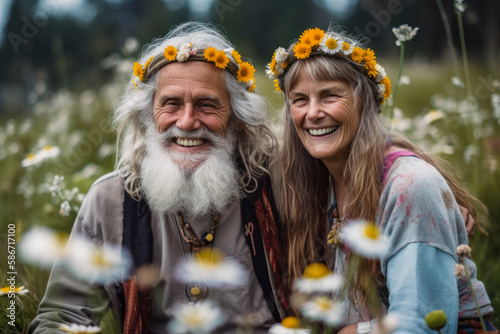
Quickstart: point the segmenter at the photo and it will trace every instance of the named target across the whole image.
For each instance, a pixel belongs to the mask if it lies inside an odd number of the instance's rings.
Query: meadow
[[[36,84],[36,100],[30,115],[1,120],[0,127],[0,287],[8,286],[9,272],[16,271],[16,286],[24,286],[29,292],[16,298],[16,331],[25,333],[44,293],[49,270],[25,263],[16,255],[14,268],[9,268],[7,260],[9,236],[19,242],[25,232],[34,226],[46,226],[60,232],[69,233],[84,195],[98,177],[114,169],[116,135],[110,124],[110,115],[133,68],[133,60],[124,56],[114,57],[101,62],[100,66],[114,69],[114,79],[102,87],[92,87],[80,93],[65,90],[49,91],[43,81]],[[499,78],[475,61],[470,64],[470,85],[444,60],[435,63],[406,61],[391,118],[391,100],[384,108],[383,113],[393,130],[403,134],[450,163],[461,182],[489,208],[489,215],[481,218],[488,231],[487,236],[478,231],[471,239],[474,259],[478,267],[479,278],[485,283],[495,310],[494,323],[500,326],[500,263],[497,259],[500,249],[499,223],[500,219],[500,86]],[[275,92],[271,82],[263,74],[263,64],[258,64],[257,82],[259,91],[269,99],[274,123],[279,121],[279,111],[283,97]],[[9,298],[0,296],[0,332],[14,333],[4,314],[9,305]],[[396,84],[397,60],[385,67],[391,80]]]

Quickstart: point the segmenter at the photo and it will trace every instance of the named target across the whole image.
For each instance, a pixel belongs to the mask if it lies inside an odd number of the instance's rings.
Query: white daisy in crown
[[[376,258],[380,258],[386,254],[388,246],[387,243],[387,237],[377,228],[373,222],[361,220],[353,220],[345,224],[341,232],[344,242],[356,253],[363,257],[372,259]]]
[[[341,51],[342,49],[343,40],[341,39],[337,36],[333,34],[325,34],[323,38],[320,43],[320,47],[319,45],[320,50],[328,54],[334,54]]]

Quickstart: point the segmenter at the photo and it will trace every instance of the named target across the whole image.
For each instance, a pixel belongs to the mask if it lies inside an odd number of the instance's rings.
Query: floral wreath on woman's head
[[[241,56],[236,50],[232,49],[217,50],[213,47],[209,47],[205,49],[199,49],[193,48],[193,43],[183,43],[178,51],[174,46],[170,45],[165,48],[163,53],[158,54],[149,58],[143,66],[137,62],[134,63],[133,71],[134,77],[132,83],[137,88],[137,80],[144,83],[148,81],[151,77],[163,67],[173,62],[184,62],[188,60],[211,62],[218,68],[226,70],[238,79],[239,82],[243,82],[246,88],[250,93],[256,89],[254,76],[255,68],[251,63],[242,61]]]
[[[282,91],[280,84],[280,80],[283,76],[291,64],[297,60],[306,59],[312,56],[323,55],[349,60],[365,66],[360,71],[378,84],[377,98],[381,100],[383,105],[391,93],[391,84],[383,67],[376,63],[374,51],[368,48],[366,49],[359,47],[349,39],[333,32],[326,32],[318,28],[304,30],[298,41],[288,51],[284,48],[280,47],[274,52],[271,62],[267,65],[266,73],[270,79],[274,80],[277,91]]]

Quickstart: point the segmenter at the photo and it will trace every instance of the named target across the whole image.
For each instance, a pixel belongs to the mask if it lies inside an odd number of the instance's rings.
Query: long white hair
[[[273,157],[276,149],[276,138],[266,125],[268,121],[268,106],[264,98],[255,92],[248,92],[244,84],[239,82],[230,72],[224,71],[224,77],[229,94],[232,112],[229,122],[229,126],[237,127],[237,150],[244,167],[241,177],[241,183],[245,191],[250,192],[256,189],[258,179],[269,171],[266,167]],[[146,82],[137,82],[137,88],[132,85],[133,74],[121,102],[116,106],[113,119],[113,125],[117,132],[117,156],[115,168],[125,176],[125,189],[132,197],[138,200],[142,197],[140,181],[140,169],[146,150],[145,136],[148,123],[153,122],[153,102],[158,71]],[[203,49],[211,46],[219,50],[233,48],[229,41],[218,31],[210,25],[206,24],[189,22],[180,25],[171,30],[164,38],[155,39],[151,44],[145,46],[139,63],[143,64],[151,57],[163,52],[167,46],[172,45],[178,49],[185,43],[193,43],[193,47]]]

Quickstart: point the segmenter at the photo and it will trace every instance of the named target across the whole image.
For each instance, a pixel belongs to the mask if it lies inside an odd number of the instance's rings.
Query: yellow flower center
[[[93,255],[91,261],[93,264],[99,267],[107,267],[111,265],[111,262],[106,259],[104,255],[104,252],[100,249],[96,250],[95,250]]]
[[[201,265],[212,266],[220,265],[223,260],[225,256],[225,254],[221,251],[217,249],[203,248],[197,253],[197,258],[199,262]]]
[[[52,149],[52,146],[48,145],[44,147],[44,150],[48,150]]]
[[[185,322],[186,323],[191,325],[198,326],[202,325],[202,324],[204,320],[202,316],[200,314],[196,313],[191,313],[186,317]]]
[[[318,297],[315,301],[316,304],[318,308],[322,311],[326,311],[331,309],[332,307],[332,301],[326,297]]]
[[[374,240],[378,239],[380,231],[379,233],[379,231],[375,225],[374,223],[368,223],[366,227],[364,229],[364,235],[369,238]]]
[[[5,288],[1,288],[0,291],[4,293],[8,293],[12,291],[11,290],[10,287],[3,287]],[[12,290],[13,293],[17,293],[25,288],[23,287],[25,286],[20,286],[22,287],[15,288],[13,292]]]
[[[327,40],[325,44],[327,48],[331,49],[335,49],[337,46],[337,41],[334,39],[331,38]]]
[[[35,158],[35,154],[33,153],[29,153],[27,157],[27,159],[34,159]]]
[[[305,268],[303,277],[311,279],[319,279],[324,277],[328,275],[330,272],[325,264],[321,263],[312,263]]]
[[[283,327],[288,328],[299,328],[300,322],[298,318],[293,316],[290,316],[283,319],[281,323]]]
[[[343,42],[342,46],[342,50],[347,51],[349,50],[350,46],[350,44],[346,42]]]

